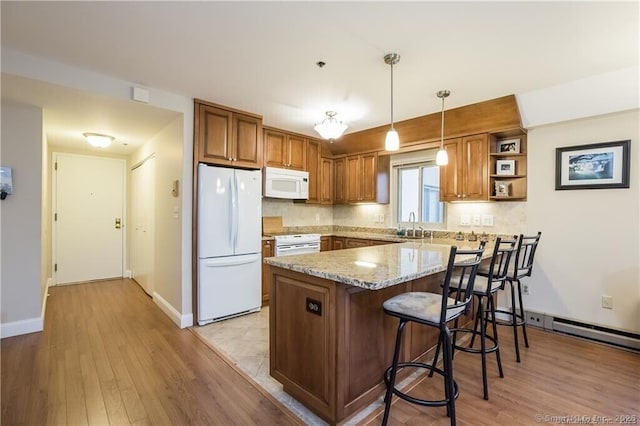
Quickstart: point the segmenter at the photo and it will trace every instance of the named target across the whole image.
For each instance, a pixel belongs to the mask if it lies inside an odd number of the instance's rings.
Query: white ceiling
[[[323,119],[326,110],[337,110],[339,118],[349,125],[347,133],[389,123],[390,117],[390,70],[383,60],[385,53],[395,52],[401,55],[400,63],[394,67],[395,119],[400,120],[440,111],[440,102],[434,93],[445,88],[453,92],[446,102],[446,109],[507,95],[524,93],[639,64],[639,2],[576,2],[176,2],[1,2],[2,46],[149,87],[198,98],[263,115],[263,124],[315,136],[312,126]],[[46,111],[47,124],[61,133],[77,119],[89,126],[92,115],[125,136],[136,133],[136,125],[148,122],[151,127],[168,122],[172,114],[155,109],[143,116],[147,106],[126,102],[134,110],[114,111],[126,107],[97,96],[74,93],[69,101],[56,100],[57,113]],[[12,87],[21,81],[2,79],[2,94],[10,92],[15,97],[35,90]],[[49,92],[42,86],[29,96],[62,98],[60,88]],[[321,60],[327,63],[322,69],[315,64]]]

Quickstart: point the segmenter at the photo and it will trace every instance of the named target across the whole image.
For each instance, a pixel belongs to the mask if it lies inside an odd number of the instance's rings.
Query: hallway
[[[82,424],[109,424],[113,425],[144,424],[172,425],[183,424],[300,424],[297,419],[266,393],[262,393],[229,366],[188,330],[180,330],[162,313],[136,283],[127,279],[54,287],[50,289],[44,332],[3,339],[1,344],[2,358],[2,408],[1,423],[9,425]]]

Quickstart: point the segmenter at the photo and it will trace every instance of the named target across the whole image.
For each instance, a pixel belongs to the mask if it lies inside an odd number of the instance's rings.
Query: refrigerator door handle
[[[223,267],[233,265],[237,265],[248,264],[253,263],[260,260],[261,256],[259,253],[254,255],[236,256],[220,258],[208,259],[204,261],[204,266],[209,267]]]
[[[230,219],[229,234],[229,244],[231,247],[233,252],[235,252],[235,249],[233,237],[233,231],[236,219],[234,210],[235,200],[235,196],[234,191],[233,184],[230,177],[228,183],[229,191],[231,202],[228,207],[229,207]]]
[[[240,198],[238,190],[239,190],[238,180],[239,178],[235,172],[233,177],[234,181],[234,188],[235,200],[233,204],[235,209],[234,214],[234,225],[233,227],[234,237],[233,241],[234,253],[238,245],[239,219],[239,212],[240,208],[239,203]]]

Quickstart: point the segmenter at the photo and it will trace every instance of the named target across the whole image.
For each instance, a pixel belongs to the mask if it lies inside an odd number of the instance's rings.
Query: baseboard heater
[[[596,341],[636,351],[640,351],[640,334],[600,326],[557,317],[553,317],[552,322],[552,330],[555,331]]]

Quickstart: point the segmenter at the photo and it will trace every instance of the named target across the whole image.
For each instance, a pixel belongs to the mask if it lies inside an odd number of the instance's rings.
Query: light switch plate
[[[480,215],[474,215],[473,218],[473,225],[476,226],[480,226],[481,224],[481,219]]]
[[[460,218],[460,225],[463,226],[468,226],[471,224],[471,220],[470,215],[461,215]]]

